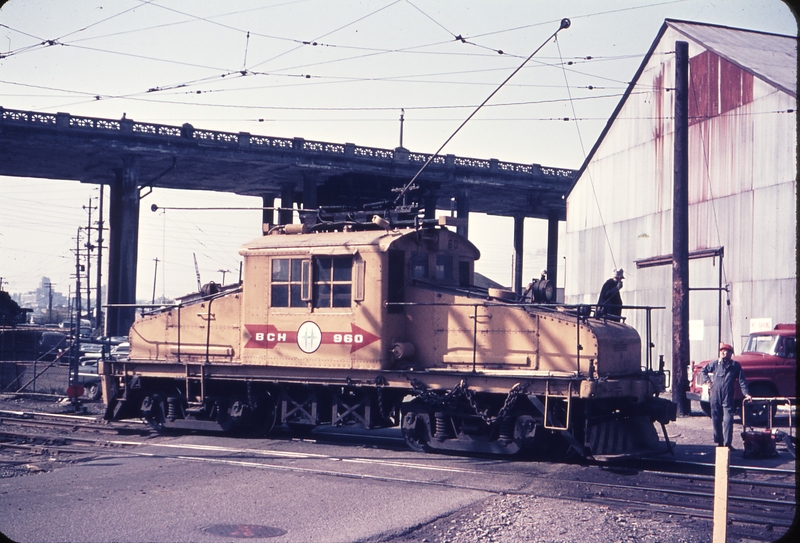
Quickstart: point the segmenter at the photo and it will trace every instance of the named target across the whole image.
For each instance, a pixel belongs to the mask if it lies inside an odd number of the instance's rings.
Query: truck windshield
[[[755,352],[769,354],[774,354],[775,352],[776,342],[780,339],[778,336],[768,335],[751,335],[748,340],[747,344],[744,349],[744,352]]]

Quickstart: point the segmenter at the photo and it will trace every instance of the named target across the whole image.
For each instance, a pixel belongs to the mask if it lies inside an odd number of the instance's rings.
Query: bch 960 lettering
[[[333,335],[333,343],[355,344],[359,344],[363,343],[364,339],[363,334],[341,334],[337,333]]]

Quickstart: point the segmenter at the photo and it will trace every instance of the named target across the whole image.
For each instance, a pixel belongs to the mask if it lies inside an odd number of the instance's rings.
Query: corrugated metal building
[[[668,369],[671,365],[672,337],[672,233],[674,129],[675,43],[682,40],[689,43],[689,285],[691,289],[728,287],[728,291],[694,289],[690,293],[690,359],[697,362],[717,356],[718,340],[732,343],[738,353],[749,331],[795,321],[796,301],[797,103],[797,38],[679,20],[666,20],[635,76],[577,176],[567,200],[566,236],[568,303],[596,303],[600,287],[616,268],[624,268],[623,304],[665,306],[664,310],[654,311],[653,329],[654,355],[664,354]],[[644,331],[644,314],[625,309],[628,322]]]

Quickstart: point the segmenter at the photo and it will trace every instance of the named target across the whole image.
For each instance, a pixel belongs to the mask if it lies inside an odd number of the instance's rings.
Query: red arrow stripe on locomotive
[[[244,347],[246,349],[253,348],[270,349],[274,348],[280,343],[297,343],[297,331],[279,331],[276,326],[269,324],[246,324],[245,328],[250,337]],[[322,332],[321,344],[342,344],[351,346],[350,354],[380,339],[379,337],[351,323],[351,332]]]
[[[337,344],[342,343],[351,345],[350,354],[380,339],[379,337],[351,323],[351,333],[322,332],[322,344]],[[348,335],[350,341],[348,341]],[[360,341],[355,340],[360,339]]]
[[[246,324],[244,329],[249,333],[250,337],[244,347],[245,349],[252,348],[261,348],[272,349],[279,343],[283,343],[296,342],[297,336],[297,331],[287,332],[280,332],[274,325],[264,324]]]

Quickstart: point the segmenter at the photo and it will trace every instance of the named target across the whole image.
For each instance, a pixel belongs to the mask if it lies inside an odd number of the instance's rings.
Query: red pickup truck
[[[733,355],[733,359],[740,363],[748,383],[750,394],[754,397],[782,397],[791,398],[794,404],[796,396],[796,324],[777,324],[773,330],[751,333],[741,353]],[[708,386],[701,372],[703,368],[710,360],[694,365],[692,380],[690,384],[689,399],[698,400],[703,411],[710,416]],[[765,405],[759,406],[755,401],[747,415],[748,424],[763,425],[768,421],[769,414]],[[736,400],[741,403],[742,397],[741,390],[735,385]]]

